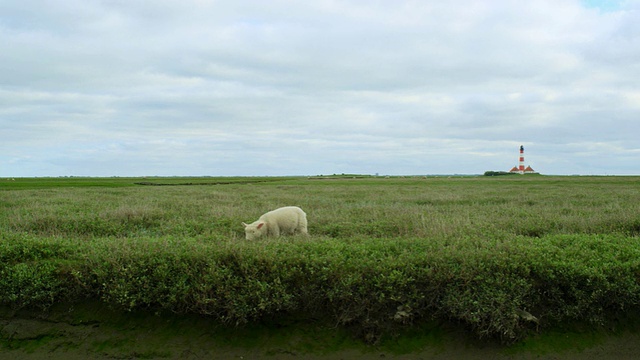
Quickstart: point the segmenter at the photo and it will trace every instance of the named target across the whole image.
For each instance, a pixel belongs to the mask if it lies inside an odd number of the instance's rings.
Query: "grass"
[[[276,322],[289,317],[326,320],[373,344],[436,321],[458,324],[479,338],[491,338],[510,343],[567,323],[578,322],[600,327],[611,326],[611,319],[640,309],[640,177],[533,177],[389,178],[334,176],[327,178],[152,178],[152,182],[174,186],[138,186],[149,179],[4,179],[0,191],[0,304],[14,308],[47,307],[59,302],[97,301],[125,311],[148,310],[208,316],[219,324],[234,326]],[[307,211],[311,238],[292,237],[245,242],[241,222],[252,221],[268,210],[285,205],[298,205]]]

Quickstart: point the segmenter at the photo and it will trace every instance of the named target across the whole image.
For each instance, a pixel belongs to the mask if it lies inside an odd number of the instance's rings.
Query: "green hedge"
[[[351,329],[368,341],[376,341],[381,335],[394,333],[398,329],[434,320],[461,324],[480,337],[498,338],[505,342],[515,341],[534,331],[540,331],[568,321],[604,325],[610,317],[640,310],[640,239],[624,235],[556,235],[537,238],[518,236],[509,239],[483,240],[472,239],[373,238],[359,237],[340,239],[320,237],[310,240],[294,237],[250,243],[241,241],[179,239],[172,237],[160,238],[68,240],[60,238],[44,238],[21,234],[0,236],[0,303],[6,306],[46,308],[54,303],[99,300],[110,306],[128,311],[145,310],[207,315],[219,323],[234,325],[273,320],[286,315],[327,320]]]

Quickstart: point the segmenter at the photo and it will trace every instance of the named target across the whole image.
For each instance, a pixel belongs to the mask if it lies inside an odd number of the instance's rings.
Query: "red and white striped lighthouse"
[[[509,172],[511,173],[526,174],[535,174],[538,173],[529,166],[525,167],[524,158],[524,148],[522,144],[520,147],[519,161],[518,166],[514,166]]]

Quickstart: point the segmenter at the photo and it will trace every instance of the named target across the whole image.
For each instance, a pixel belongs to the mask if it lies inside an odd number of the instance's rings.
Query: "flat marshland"
[[[100,304],[111,310],[197,316],[221,326],[234,328],[297,321],[327,323],[373,345],[428,324],[452,324],[477,338],[511,344],[571,324],[613,330],[640,317],[640,177],[551,177],[545,176],[376,178],[339,176],[328,178],[286,178],[14,179],[0,179],[0,305],[13,315],[28,310],[47,312],[62,304]],[[298,205],[307,212],[311,237],[296,236],[246,242],[241,222],[252,222],[265,212],[286,205]],[[1,346],[18,346],[4,334]]]

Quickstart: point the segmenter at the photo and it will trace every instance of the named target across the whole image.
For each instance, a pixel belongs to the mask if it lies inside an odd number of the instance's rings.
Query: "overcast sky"
[[[5,0],[0,3],[0,177],[42,176],[245,175],[308,175],[342,173],[393,175],[426,174],[480,174],[488,170],[507,170],[517,165],[519,145],[525,145],[525,163],[543,174],[640,174],[640,1],[523,0],[307,1],[182,0],[177,1]]]

